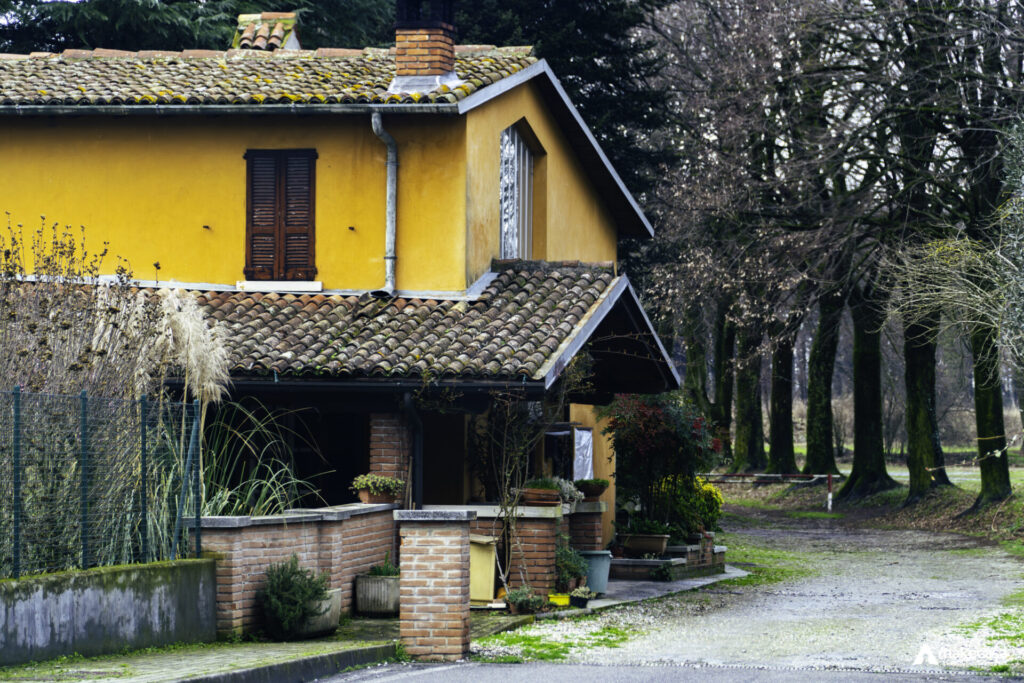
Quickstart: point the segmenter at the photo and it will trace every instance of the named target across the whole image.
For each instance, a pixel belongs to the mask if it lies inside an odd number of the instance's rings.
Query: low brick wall
[[[222,635],[250,633],[262,625],[262,616],[257,605],[256,594],[264,584],[266,571],[270,564],[286,561],[293,553],[298,556],[300,565],[316,572],[329,574],[329,589],[342,589],[342,610],[352,610],[354,577],[386,559],[385,554],[391,552],[392,561],[398,562],[393,511],[397,506],[352,504],[312,510],[294,510],[282,515],[259,517],[206,517],[202,519],[204,556],[216,559],[216,582],[217,632]]]
[[[51,574],[0,582],[0,666],[50,659],[75,653],[92,656],[119,652],[125,649],[168,645],[177,642],[207,642],[215,639],[215,592],[214,563],[209,560],[180,560],[180,561],[100,568]]]
[[[555,578],[555,550],[559,531],[568,532],[569,526],[563,515],[567,509],[560,506],[543,507],[539,506],[522,506],[517,509],[516,529],[520,542],[513,547],[512,558],[512,567],[509,573],[509,585],[514,588],[522,585],[522,576],[524,572],[531,587],[536,593],[546,595],[554,590]],[[500,509],[493,505],[471,505],[458,506],[424,506],[424,510],[455,511],[472,511],[477,516],[470,523],[470,533],[497,537],[501,532]]]
[[[470,523],[476,514],[468,511],[401,510],[393,512],[400,525],[401,552],[400,601],[400,639],[409,656],[422,661],[449,661],[461,659],[468,651],[470,639]]]

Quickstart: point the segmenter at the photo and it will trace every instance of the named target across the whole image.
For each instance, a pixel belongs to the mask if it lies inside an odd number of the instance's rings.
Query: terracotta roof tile
[[[368,296],[261,294],[238,292],[195,292],[196,298],[210,325],[223,331],[231,354],[231,366],[233,375],[260,375],[347,377],[463,377],[481,379],[539,379],[538,372],[553,355],[615,278],[608,267],[575,263],[503,262],[495,279],[476,302],[405,299],[378,300]]]
[[[153,51],[131,53],[109,50],[69,50],[60,55],[33,52],[31,57],[0,55],[0,105],[121,105],[240,104],[453,103],[536,62],[529,48],[503,48],[457,52],[456,72],[465,83],[450,89],[446,85],[427,93],[387,93],[387,89],[395,73],[395,56],[385,49],[367,48],[361,51],[337,50],[232,50],[225,52],[192,49],[180,53]]]

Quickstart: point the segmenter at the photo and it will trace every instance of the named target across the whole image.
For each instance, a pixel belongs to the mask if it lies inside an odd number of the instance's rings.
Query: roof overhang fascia
[[[575,356],[591,338],[600,325],[616,306],[624,305],[629,316],[638,331],[649,335],[653,340],[652,352],[660,356],[664,368],[662,372],[667,389],[675,389],[681,386],[681,379],[668,353],[663,345],[626,276],[619,276],[602,295],[574,331],[556,351],[554,357],[538,370],[534,378],[543,378],[545,388],[550,388]]]
[[[522,84],[535,79],[557,119],[564,126],[584,161],[583,165],[608,202],[613,214],[627,234],[632,237],[649,238],[654,236],[654,229],[641,208],[627,188],[552,70],[544,59],[475,92],[459,102],[457,106],[460,114],[466,113],[500,96]]]

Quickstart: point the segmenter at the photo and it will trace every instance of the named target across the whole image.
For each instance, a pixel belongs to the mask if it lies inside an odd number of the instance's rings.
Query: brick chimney
[[[461,82],[455,73],[455,55],[454,4],[453,0],[396,0],[396,76],[389,86],[389,92],[428,92],[443,84],[451,87]]]

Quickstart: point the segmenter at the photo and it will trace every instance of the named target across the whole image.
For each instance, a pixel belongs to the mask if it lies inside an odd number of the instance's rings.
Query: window
[[[574,456],[573,479],[589,479],[594,477],[593,458],[593,433],[591,429],[583,428],[576,428],[574,431]]]
[[[532,251],[533,175],[533,154],[520,132],[513,126],[502,131],[500,142],[500,222],[501,238],[500,257],[504,259],[531,258]]]
[[[247,163],[247,211],[245,276],[247,280],[314,280],[316,275],[314,258],[315,238],[315,150],[297,149],[293,150],[249,150],[245,156]]]

